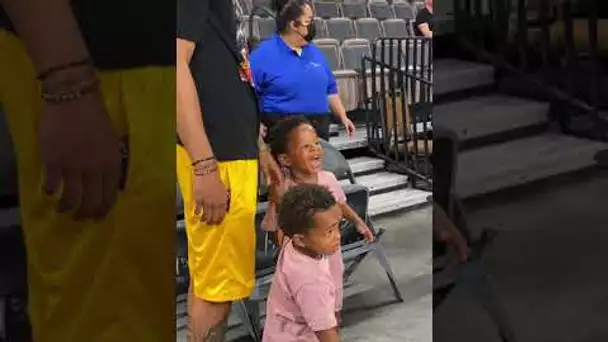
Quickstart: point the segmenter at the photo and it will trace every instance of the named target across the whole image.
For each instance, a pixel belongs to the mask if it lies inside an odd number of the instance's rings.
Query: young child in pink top
[[[323,186],[311,184],[294,186],[286,192],[280,204],[278,220],[286,237],[279,256],[268,299],[266,320],[262,342],[339,342],[339,317],[334,310],[341,298],[330,268],[329,255],[339,254],[340,242],[340,224],[343,217],[342,210],[329,190]]]
[[[293,117],[281,121],[272,129],[270,146],[273,154],[280,164],[286,171],[284,186],[282,189],[270,188],[270,201],[267,213],[262,224],[263,229],[278,233],[276,241],[280,246],[283,241],[282,233],[283,227],[278,223],[276,206],[281,200],[282,194],[291,187],[302,184],[311,184],[320,185],[329,190],[337,204],[343,217],[354,224],[358,231],[370,242],[374,239],[373,234],[362,219],[354,212],[346,202],[346,197],[340,184],[332,173],[321,170],[324,153],[315,130],[308,120],[302,117]],[[335,313],[338,317],[342,307],[343,273],[344,267],[339,246],[336,251],[328,256],[329,271],[335,287],[336,294]]]

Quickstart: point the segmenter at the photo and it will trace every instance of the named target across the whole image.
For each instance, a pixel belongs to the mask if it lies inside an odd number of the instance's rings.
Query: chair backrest
[[[387,19],[381,23],[384,33],[385,37],[397,38],[401,38],[409,36],[407,22],[403,19]]]
[[[266,39],[272,36],[276,31],[276,22],[274,18],[268,17],[258,17],[254,20],[257,22],[259,39],[260,38],[262,40]]]
[[[324,154],[323,169],[331,172],[335,175],[338,180],[349,179],[354,183],[354,178],[352,175],[352,171],[348,162],[339,150],[325,140],[321,140],[321,145],[324,150]]]
[[[341,43],[347,39],[354,38],[355,34],[353,24],[351,20],[347,18],[332,18],[327,20],[326,19],[326,24],[328,32],[328,36],[337,40]]]
[[[410,5],[406,3],[393,3],[393,8],[396,18],[400,18],[409,21],[411,21],[415,19],[415,12],[414,8]]]
[[[314,3],[314,9],[315,15],[322,18],[327,19],[334,17],[340,17],[340,14],[338,5],[336,2],[324,1],[318,1]]]
[[[237,2],[241,9],[243,15],[249,15],[253,6],[252,1],[250,0],[238,0]]]
[[[316,38],[329,38],[329,34],[328,33],[326,24],[324,19],[319,17],[314,17],[314,21],[316,28]]]
[[[372,2],[368,5],[369,9],[370,16],[377,19],[381,21],[383,20],[395,18],[395,14],[392,7],[388,3],[384,2]]]
[[[347,203],[359,217],[367,221],[367,217],[369,200],[369,190],[364,186],[357,184],[350,184],[343,187],[347,199]],[[349,222],[344,222],[341,227],[341,245],[344,246],[361,241],[363,238],[357,231],[355,226]]]
[[[363,3],[344,3],[340,5],[341,11],[343,16],[348,18],[355,19],[363,18],[368,17],[367,6]]]
[[[358,38],[364,38],[372,42],[377,38],[382,36],[381,28],[379,23],[377,19],[373,18],[362,18],[355,21],[355,31]]]
[[[364,56],[371,57],[371,49],[369,40],[360,38],[356,38],[354,39],[349,39],[345,40],[342,46],[342,53],[343,63],[344,69],[360,70],[362,65],[361,61]]]
[[[341,65],[340,61],[341,61],[339,49],[339,43],[336,39],[328,38],[323,39],[315,39],[314,43],[316,44],[323,53],[332,71],[339,70],[341,69]]]

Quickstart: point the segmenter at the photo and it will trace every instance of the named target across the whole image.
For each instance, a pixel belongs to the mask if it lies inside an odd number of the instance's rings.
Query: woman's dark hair
[[[315,184],[302,184],[291,188],[285,193],[280,204],[278,217],[279,225],[287,236],[292,237],[296,234],[306,234],[314,225],[313,218],[315,214],[326,211],[333,207],[336,203],[335,199],[331,193],[326,187]]]
[[[312,6],[310,0],[273,0],[273,9],[276,13],[276,26],[277,32],[282,33],[286,33],[289,27],[289,23],[298,19],[302,15],[304,6],[307,5]]]
[[[271,152],[275,159],[281,154],[286,153],[290,135],[295,129],[305,124],[312,125],[309,120],[302,116],[293,116],[281,120],[272,127],[269,133],[270,143],[269,143]]]

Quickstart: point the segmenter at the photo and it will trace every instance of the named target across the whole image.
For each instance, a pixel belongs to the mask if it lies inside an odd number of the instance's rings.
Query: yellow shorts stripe
[[[188,250],[189,268],[192,281],[194,296],[212,302],[225,302],[247,298],[253,290],[255,279],[255,217],[257,197],[258,164],[256,160],[240,160],[219,163],[219,172],[222,180],[231,193],[230,209],[222,223],[216,226],[210,226],[200,222],[200,217],[194,214],[195,206],[193,191],[193,177],[190,158],[183,147],[177,145],[177,173],[184,204],[184,211],[188,241]]]

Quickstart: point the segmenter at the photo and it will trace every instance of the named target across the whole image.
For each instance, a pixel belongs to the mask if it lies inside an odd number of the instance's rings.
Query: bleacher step
[[[357,129],[352,137],[348,136],[345,131],[341,130],[338,136],[331,137],[329,142],[335,147],[339,150],[343,151],[344,150],[355,149],[359,148],[366,147],[368,143],[367,138],[367,131],[364,129]]]
[[[608,144],[581,139],[559,134],[547,133],[541,135],[463,152],[459,155],[458,174],[456,185],[456,192],[464,198],[486,194],[500,190],[515,187],[554,176],[582,170],[595,166],[594,156],[596,152],[608,148]]]
[[[474,97],[459,101],[434,106],[433,119],[436,124],[452,129],[457,133],[461,141],[475,139],[548,123],[549,104],[545,103],[513,97],[497,95]]]
[[[408,177],[405,175],[383,171],[379,172],[366,175],[355,177],[357,183],[367,187],[372,195],[405,186],[408,181]],[[340,181],[343,186],[349,184],[349,179]]]
[[[406,209],[413,209],[427,203],[427,197],[432,193],[425,191],[407,188],[397,190],[385,193],[374,195],[370,197],[368,213],[370,217],[373,217]]]
[[[355,157],[347,160],[351,168],[352,172],[356,175],[364,174],[380,170],[383,168],[385,163],[382,159],[365,156],[360,157]]]
[[[482,87],[489,86],[494,83],[494,68],[490,65],[454,59],[435,59],[434,64],[433,95],[441,95],[453,92],[457,92]]]

